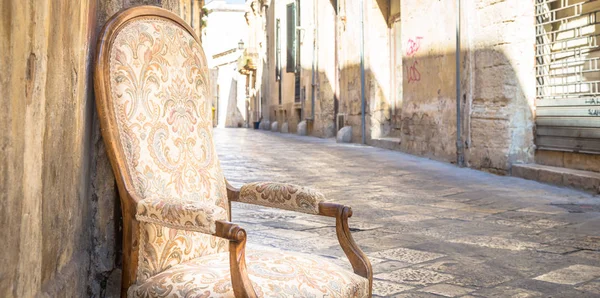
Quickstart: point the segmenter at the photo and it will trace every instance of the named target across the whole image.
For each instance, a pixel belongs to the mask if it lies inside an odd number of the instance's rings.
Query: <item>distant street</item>
[[[245,182],[268,181],[288,182],[313,187],[323,192],[329,200],[351,206],[355,212],[350,222],[356,242],[369,256],[374,268],[374,296],[394,297],[600,297],[600,197],[511,177],[503,177],[392,151],[353,144],[336,144],[334,140],[244,129],[215,129],[215,138],[222,165],[227,178],[233,185],[240,186]],[[347,268],[351,268],[338,244],[332,219],[234,203],[232,220],[248,230],[250,243],[314,253],[330,257]]]

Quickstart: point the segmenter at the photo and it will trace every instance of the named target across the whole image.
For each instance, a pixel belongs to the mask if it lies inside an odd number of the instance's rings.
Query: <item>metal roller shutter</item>
[[[536,0],[536,79],[537,83],[536,94],[536,146],[540,149],[600,154],[600,47],[599,43],[600,29],[600,0]]]

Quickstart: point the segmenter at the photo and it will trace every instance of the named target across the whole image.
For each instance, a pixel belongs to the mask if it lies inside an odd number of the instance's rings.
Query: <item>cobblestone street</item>
[[[374,268],[374,296],[391,297],[600,297],[600,198],[579,192],[510,177],[503,177],[383,149],[352,144],[338,144],[333,140],[243,129],[215,129],[215,137],[223,169],[229,181],[238,187],[247,182],[271,180],[298,184],[319,189],[331,201],[351,206],[355,212],[350,222],[356,242],[369,256]],[[250,245],[264,245],[328,256],[347,269],[351,267],[337,243],[333,219],[233,203],[233,221],[248,229]]]

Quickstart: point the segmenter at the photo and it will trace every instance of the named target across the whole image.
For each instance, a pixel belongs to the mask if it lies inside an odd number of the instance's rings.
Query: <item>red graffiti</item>
[[[409,39],[407,45],[406,55],[408,56],[412,56],[419,51],[421,44],[421,40],[424,38],[422,37],[418,36],[413,40],[414,39]]]
[[[421,77],[421,75],[417,68],[418,63],[419,62],[415,60],[412,65],[407,66],[407,73],[408,83],[416,82],[420,81]]]

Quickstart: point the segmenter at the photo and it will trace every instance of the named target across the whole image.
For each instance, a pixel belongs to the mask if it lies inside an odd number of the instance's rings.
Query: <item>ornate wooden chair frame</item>
[[[113,101],[110,90],[109,55],[111,46],[119,29],[127,22],[140,17],[156,17],[171,21],[185,30],[201,45],[199,39],[188,24],[171,12],[152,6],[140,6],[119,12],[109,20],[103,28],[97,44],[97,52],[94,82],[97,108],[101,124],[102,135],[116,179],[120,197],[123,219],[123,271],[121,296],[126,298],[128,289],[136,280],[140,240],[139,221],[136,217],[138,205],[142,200],[134,190],[131,176],[127,169],[118,134],[118,128],[115,122],[115,112],[111,107]],[[341,247],[348,258],[356,274],[368,279],[370,296],[372,285],[372,267],[367,257],[355,243],[349,229],[348,218],[352,216],[352,208],[338,204],[325,202],[322,194],[308,189],[294,186],[298,196],[303,196],[316,205],[304,209],[254,197],[252,191],[258,185],[243,186],[241,190],[236,188],[225,182],[229,204],[229,220],[231,220],[231,202],[241,202],[308,213],[335,218],[337,238]],[[232,287],[236,297],[257,297],[246,269],[245,257],[246,231],[238,225],[225,220],[212,220],[208,219],[210,228],[198,231],[229,240],[230,267]],[[291,185],[267,183],[266,187],[285,188]]]

